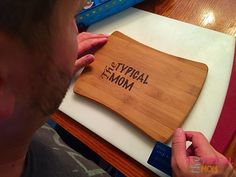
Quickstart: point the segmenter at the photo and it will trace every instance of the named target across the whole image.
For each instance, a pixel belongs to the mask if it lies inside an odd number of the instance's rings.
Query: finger
[[[194,156],[195,155],[193,146],[191,145],[187,148],[186,153],[187,151],[187,156]]]
[[[82,68],[87,66],[93,62],[95,58],[94,57],[92,54],[87,54],[89,55],[86,55],[82,57],[75,61],[75,72]]]
[[[184,131],[180,128],[178,128],[174,133],[172,140],[172,153],[173,157],[175,157],[177,159],[185,159],[187,155],[186,152],[186,139]]]
[[[82,55],[82,54],[91,50],[93,50],[103,45],[107,42],[107,38],[91,38],[93,39],[89,39],[78,44],[78,55]]]
[[[202,133],[198,132],[186,131],[185,134],[186,134],[186,138],[187,140],[192,142],[192,147],[193,145],[195,155],[199,157],[215,157],[215,152],[213,148],[209,143],[205,136]]]
[[[173,135],[172,142],[172,152],[171,165],[172,167],[175,172],[179,171],[179,172],[187,168],[187,164],[186,159],[187,161],[186,155],[187,157],[186,150],[186,140],[184,131],[180,128],[176,129]]]
[[[97,38],[107,38],[110,36],[107,34],[97,34],[86,32],[82,32],[84,33],[80,33],[77,37],[77,41],[80,42],[90,39]]]

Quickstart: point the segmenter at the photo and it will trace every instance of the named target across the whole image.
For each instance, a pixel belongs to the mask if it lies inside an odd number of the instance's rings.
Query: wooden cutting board
[[[165,143],[171,136],[174,130],[181,125],[191,110],[199,95],[207,75],[208,69],[205,64],[192,61],[169,55],[156,50],[142,44],[126,36],[119,32],[115,32],[110,36],[106,45],[97,51],[95,55],[96,59],[89,67],[85,68],[77,80],[74,87],[74,92],[81,95],[89,98],[106,106],[119,114],[124,118],[154,139]]]

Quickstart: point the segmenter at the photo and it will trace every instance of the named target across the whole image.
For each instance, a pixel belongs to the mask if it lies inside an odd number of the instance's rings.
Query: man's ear
[[[11,114],[12,115],[14,107],[15,102],[14,97],[14,96],[7,88],[6,82],[4,81],[3,74],[2,76],[0,71],[0,123],[5,120],[9,118],[10,118]]]

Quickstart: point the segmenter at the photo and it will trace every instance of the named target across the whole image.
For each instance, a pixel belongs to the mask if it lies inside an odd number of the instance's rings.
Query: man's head
[[[56,4],[57,0],[2,0],[0,3],[0,30],[8,34],[21,40],[30,47],[36,46],[39,42],[39,37],[44,38],[49,35],[50,29],[49,30],[50,22],[50,17],[52,16],[53,10]]]
[[[77,30],[74,19],[81,1],[75,0],[1,0],[0,3],[0,124],[7,121],[9,125],[12,120],[17,120],[16,117],[21,117],[26,118],[30,117],[45,116],[53,112],[59,105],[66,91],[73,73],[74,63],[77,58],[77,42],[76,40]]]

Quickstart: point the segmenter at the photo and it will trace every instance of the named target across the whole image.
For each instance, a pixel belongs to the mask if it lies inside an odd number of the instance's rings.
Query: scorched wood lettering
[[[148,84],[149,75],[142,72],[138,70],[133,67],[129,66],[125,64],[121,63],[112,62],[110,66],[106,66],[104,69],[103,73],[101,74],[101,78],[104,79],[106,79],[111,82],[127,90],[131,91],[135,84],[135,83]]]

